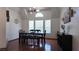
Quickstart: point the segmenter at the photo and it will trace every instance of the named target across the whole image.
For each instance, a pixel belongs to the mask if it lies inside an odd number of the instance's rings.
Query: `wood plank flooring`
[[[18,40],[19,39],[8,42],[8,45],[6,51],[61,51],[61,50],[57,43],[57,40],[53,39],[49,40],[48,38],[46,41],[45,48],[35,47],[33,48],[32,46],[28,46],[28,48],[26,45],[20,44],[19,45]]]

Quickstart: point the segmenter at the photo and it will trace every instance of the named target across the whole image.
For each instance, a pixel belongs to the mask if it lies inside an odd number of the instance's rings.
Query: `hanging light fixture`
[[[39,12],[41,10],[37,9],[36,12]]]
[[[31,14],[36,13],[35,16],[36,17],[44,17],[44,16],[40,11],[39,9],[33,8],[29,8],[28,12]]]
[[[31,15],[32,14],[37,11],[35,10],[37,9],[35,9],[31,7],[28,9],[28,11]]]

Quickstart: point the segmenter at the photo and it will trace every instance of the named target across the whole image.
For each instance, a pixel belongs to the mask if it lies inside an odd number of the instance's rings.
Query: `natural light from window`
[[[51,33],[51,21],[49,20],[45,20],[45,27],[46,33]]]
[[[43,33],[43,20],[36,20],[35,23],[35,29],[37,29],[41,30],[41,33]]]
[[[41,12],[37,12],[39,13],[36,13],[35,17],[44,17],[44,16]]]
[[[32,29],[34,29],[34,22],[35,21],[31,20],[29,22],[29,31]]]
[[[46,21],[40,20],[35,20],[36,21],[34,22],[35,21],[33,20],[29,20],[29,31],[33,29],[34,29],[34,27],[36,28],[35,29],[41,30],[41,32],[42,34],[45,29],[46,31],[46,33],[50,34],[51,32],[51,20],[44,20]],[[34,24],[34,23],[35,23],[35,27]]]

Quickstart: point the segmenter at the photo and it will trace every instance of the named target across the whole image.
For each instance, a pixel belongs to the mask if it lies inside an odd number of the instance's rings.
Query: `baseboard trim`
[[[56,40],[56,38],[46,38],[46,40]]]
[[[7,51],[7,48],[0,48],[0,51]]]
[[[20,38],[15,38],[17,39],[9,40],[8,42],[14,41]]]
[[[56,38],[44,38],[47,40],[56,40]],[[7,42],[10,42],[20,39],[18,38],[14,39]]]

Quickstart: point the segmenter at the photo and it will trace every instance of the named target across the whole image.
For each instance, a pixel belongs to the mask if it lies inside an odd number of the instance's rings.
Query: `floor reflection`
[[[20,44],[19,45],[18,40],[13,40],[15,41],[8,42],[8,45],[7,50],[10,51],[56,51],[60,50],[57,44],[57,41],[55,40],[46,40],[46,43],[44,48],[42,48],[42,44],[40,44],[40,47],[28,46],[25,45],[27,44]]]
[[[51,46],[49,44],[45,44],[45,51],[51,51]]]

